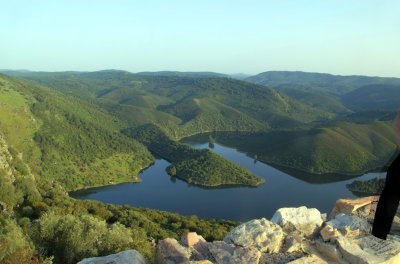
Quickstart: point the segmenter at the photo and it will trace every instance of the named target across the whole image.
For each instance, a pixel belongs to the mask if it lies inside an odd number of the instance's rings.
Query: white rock
[[[143,256],[135,250],[126,250],[128,251],[123,251],[116,254],[114,254],[102,257],[98,257],[88,258],[84,259],[77,263],[78,264],[146,264],[146,262]]]
[[[382,240],[371,235],[352,239],[344,237],[338,237],[337,242],[339,249],[343,256],[348,262],[358,264],[373,264],[377,263],[388,264],[400,264],[400,243],[396,241],[390,240]]]
[[[340,230],[347,230],[345,229],[352,231],[358,230],[362,231],[366,233],[369,233],[372,227],[371,224],[369,224],[367,220],[351,215],[346,215],[341,213],[337,215],[336,214],[335,218],[327,222],[327,225]]]
[[[213,243],[209,243],[209,249],[217,264],[258,264],[262,253],[253,247],[238,247],[226,243],[221,241],[214,241]]]
[[[258,219],[247,222],[240,225],[234,229],[225,237],[224,241],[227,243],[236,244],[234,245],[245,247],[249,247],[253,246],[262,252],[266,252],[273,253],[279,252],[280,248],[281,248],[284,236],[284,232],[280,226],[273,223],[264,218]]]
[[[285,230],[291,231],[294,229],[304,234],[309,235],[313,234],[318,228],[322,225],[323,221],[321,214],[317,209],[313,208],[309,209],[304,206],[296,208],[282,208],[278,210],[272,217],[271,222],[278,224]]]

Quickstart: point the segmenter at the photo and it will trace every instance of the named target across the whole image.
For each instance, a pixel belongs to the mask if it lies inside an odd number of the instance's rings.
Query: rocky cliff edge
[[[264,218],[252,220],[242,224],[231,231],[223,241],[208,242],[201,236],[191,231],[179,241],[167,237],[158,243],[155,256],[155,264],[208,264],[212,263],[221,264],[281,264],[285,263],[296,264],[320,264],[324,263],[357,264],[371,264],[375,263],[400,264],[400,210],[396,215],[391,232],[387,240],[381,240],[371,235],[371,230],[376,207],[379,196],[373,196],[357,199],[342,199],[338,200],[329,216],[322,214],[315,208],[310,209],[305,207],[279,209],[270,220]],[[79,264],[93,264],[106,263],[111,264],[146,263],[143,257],[133,249],[109,256],[82,260]]]

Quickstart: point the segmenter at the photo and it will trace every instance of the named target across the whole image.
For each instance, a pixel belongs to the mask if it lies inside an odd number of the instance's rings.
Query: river
[[[226,158],[248,169],[255,174],[265,179],[265,183],[256,188],[246,187],[224,188],[209,189],[191,185],[183,181],[170,177],[164,169],[170,164],[162,159],[157,160],[153,165],[138,175],[144,181],[139,183],[124,183],[116,185],[81,190],[70,194],[73,198],[82,199],[90,199],[113,204],[128,204],[135,207],[143,207],[174,212],[184,215],[196,215],[200,217],[246,221],[251,219],[265,217],[269,219],[278,208],[285,207],[291,207],[306,206],[310,208],[316,208],[323,213],[329,213],[338,198],[354,198],[355,196],[346,188],[346,184],[350,183],[355,179],[370,179],[376,177],[385,177],[384,173],[368,173],[356,178],[342,180],[344,176],[337,176],[337,182],[331,175],[329,182],[314,180],[324,175],[313,176],[307,181],[304,173],[299,173],[300,177],[294,173],[286,173],[264,163],[256,162],[244,154],[232,148],[215,144],[212,150]],[[208,143],[197,143],[193,142],[189,144],[196,148],[209,148]]]

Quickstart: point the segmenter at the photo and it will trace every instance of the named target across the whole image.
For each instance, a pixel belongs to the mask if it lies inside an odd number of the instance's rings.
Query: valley
[[[4,71],[0,76],[0,174],[1,178],[0,199],[1,210],[0,225],[4,227],[1,239],[9,250],[8,259],[18,259],[22,253],[32,257],[40,256],[42,262],[55,255],[54,263],[74,263],[86,256],[108,254],[122,249],[135,248],[149,260],[153,259],[154,241],[169,237],[178,238],[189,231],[197,232],[209,240],[222,239],[238,222],[257,217],[269,217],[278,207],[307,205],[325,211],[339,198],[356,196],[345,187],[354,179],[367,180],[382,175],[374,172],[383,170],[396,150],[392,121],[396,113],[399,78],[351,77],[309,73],[283,72],[279,78],[268,77],[268,86],[258,77],[238,80],[227,75],[208,72],[152,72],[135,73],[113,70],[93,72],[50,72]],[[107,241],[106,245],[93,245],[90,238],[84,238],[86,230],[98,230],[91,235]],[[71,251],[65,251],[66,245],[71,246],[70,229],[79,237],[80,244]],[[58,229],[60,236],[51,231]],[[87,198],[101,201],[81,200]]]

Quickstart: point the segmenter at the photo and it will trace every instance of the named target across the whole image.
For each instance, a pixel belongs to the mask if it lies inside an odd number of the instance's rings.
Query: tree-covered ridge
[[[256,154],[258,160],[269,163],[297,169],[316,174],[332,173],[359,174],[384,166],[396,150],[396,145],[394,139],[394,134],[391,122],[377,121],[367,124],[357,124],[345,122],[337,122],[329,124],[320,124],[312,127],[295,130],[284,130],[259,133],[243,133],[216,135],[217,142],[236,148],[252,157]]]
[[[48,264],[75,263],[84,258],[111,254],[126,249],[137,249],[149,262],[153,260],[156,242],[167,237],[179,238],[190,231],[196,232],[203,235],[207,240],[222,239],[237,223],[232,221],[199,219],[195,216],[183,216],[171,213],[127,206],[108,205],[95,201],[81,201],[70,198],[61,186],[55,181],[42,178],[31,174],[29,166],[22,161],[20,153],[8,144],[0,133],[0,258],[2,263],[19,264]]]
[[[162,157],[173,164],[166,169],[170,175],[184,180],[191,184],[213,187],[223,185],[241,185],[256,186],[263,183],[264,180],[254,175],[246,169],[208,150],[199,150],[189,146],[180,143],[170,138],[158,127],[154,125],[145,125],[138,128],[124,130],[127,135],[140,141],[148,147],[155,154]]]
[[[359,76],[355,75],[351,76],[344,76],[321,73],[315,73],[296,71],[267,71],[245,79],[246,81],[273,87],[282,87],[295,88],[301,90],[326,93],[336,95],[342,95],[352,91],[363,86],[380,84],[391,85],[400,85],[400,78],[391,78],[377,77]]]
[[[355,194],[361,196],[376,195],[380,195],[383,189],[384,189],[385,183],[386,182],[385,178],[372,178],[374,179],[366,180],[356,180],[351,183],[352,184],[347,184],[346,187]]]
[[[67,93],[71,93],[81,97],[94,98],[120,105],[127,105],[150,109],[148,111],[168,114],[169,118],[165,116],[168,122],[164,122],[164,126],[169,128],[176,134],[177,138],[207,131],[247,131],[262,130],[269,127],[294,126],[316,120],[334,117],[333,113],[314,108],[267,87],[230,78],[214,77],[204,77],[200,78],[176,75],[147,75],[133,74],[121,71],[114,72],[99,72],[72,74],[68,73],[29,73],[21,76],[26,78],[49,86]],[[119,108],[117,114],[121,116],[130,116],[126,113],[120,112],[125,109]],[[204,101],[204,105],[194,104],[195,100]],[[182,116],[181,111],[189,112]],[[131,108],[130,111],[140,110]],[[156,120],[149,120],[149,122],[156,122]]]
[[[71,97],[38,85],[34,85],[25,81],[1,75],[0,79],[1,85],[0,98],[4,105],[1,117],[0,124],[12,143],[18,150],[23,151],[24,158],[38,175],[50,179],[56,179],[68,190],[85,187],[129,181],[138,181],[137,175],[140,170],[152,163],[154,159],[148,150],[140,143],[121,134],[118,130],[124,126],[124,122],[110,115],[95,103],[90,101]]]

